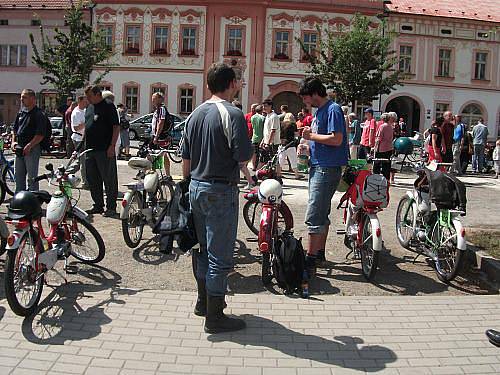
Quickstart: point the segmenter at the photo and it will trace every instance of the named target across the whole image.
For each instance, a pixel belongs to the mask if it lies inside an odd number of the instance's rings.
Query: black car
[[[129,132],[130,140],[147,140],[151,138],[151,128],[153,113],[151,113],[140,117],[134,120],[130,121],[130,125]],[[183,122],[184,118],[174,114],[170,114],[174,127]]]

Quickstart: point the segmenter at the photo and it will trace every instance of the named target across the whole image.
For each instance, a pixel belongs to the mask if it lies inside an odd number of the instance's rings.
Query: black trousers
[[[390,159],[393,153],[393,151],[389,151],[385,152],[378,152],[375,154],[375,158],[388,159],[389,159],[389,161],[374,161],[373,166],[373,173],[376,174],[381,174],[389,181],[390,179],[391,163]]]
[[[106,151],[91,151],[86,154],[86,175],[90,190],[92,199],[94,202],[94,207],[100,209],[104,208],[103,185],[104,184],[106,195],[106,208],[109,210],[116,210],[117,203],[118,189],[117,166],[115,157],[109,158],[106,153]]]

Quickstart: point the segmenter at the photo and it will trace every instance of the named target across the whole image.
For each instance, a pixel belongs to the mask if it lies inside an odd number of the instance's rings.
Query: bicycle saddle
[[[152,164],[150,160],[144,158],[136,157],[132,157],[128,162],[128,166],[133,169],[140,170],[147,170],[152,168]]]

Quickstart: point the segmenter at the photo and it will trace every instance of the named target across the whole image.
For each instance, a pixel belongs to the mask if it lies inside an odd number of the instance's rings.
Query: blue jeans
[[[189,192],[191,208],[198,240],[200,244],[200,252],[192,255],[197,257],[196,279],[206,279],[206,288],[208,296],[220,297],[226,295],[228,274],[233,268],[233,255],[237,232],[238,220],[239,192],[238,187],[222,183],[215,183],[192,180],[190,184]]]
[[[28,190],[33,191],[39,190],[39,182],[34,182],[34,178],[38,176],[39,164],[41,153],[41,149],[40,145],[36,145],[30,152],[28,155],[20,157],[16,155],[15,160],[15,166],[14,164],[15,172],[16,186],[15,193],[26,190],[27,185],[26,182],[26,178],[28,181]]]
[[[322,167],[316,166],[310,168],[309,177],[309,198],[305,221],[309,234],[317,234],[324,233],[327,229],[330,223],[329,216],[331,209],[331,200],[337,188],[341,178],[342,172],[341,167]]]
[[[472,160],[472,167],[473,171],[481,172],[483,170],[484,164],[484,156],[485,146],[481,144],[474,144],[474,152]]]

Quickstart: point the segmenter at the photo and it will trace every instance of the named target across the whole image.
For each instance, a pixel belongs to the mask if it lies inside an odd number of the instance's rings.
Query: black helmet
[[[40,217],[42,214],[41,204],[39,200],[33,192],[27,191],[22,191],[14,195],[12,199],[8,208],[8,218],[16,220],[25,218],[31,220]]]

